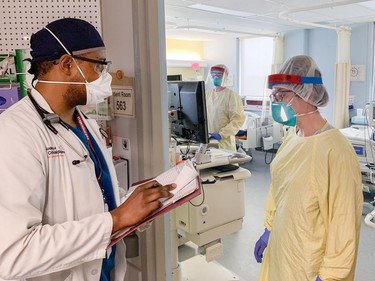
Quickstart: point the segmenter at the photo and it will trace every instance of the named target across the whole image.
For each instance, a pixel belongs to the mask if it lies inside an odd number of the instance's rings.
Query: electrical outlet
[[[122,149],[126,151],[129,151],[130,149],[130,140],[127,138],[122,138]]]

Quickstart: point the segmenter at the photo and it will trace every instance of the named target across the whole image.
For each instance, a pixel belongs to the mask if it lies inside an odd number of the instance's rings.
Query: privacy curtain
[[[350,74],[350,41],[351,29],[348,27],[340,27],[337,31],[338,36],[337,45],[337,59],[335,73],[334,99],[333,112],[333,125],[337,128],[343,128],[349,126],[349,110],[348,106],[349,102]]]

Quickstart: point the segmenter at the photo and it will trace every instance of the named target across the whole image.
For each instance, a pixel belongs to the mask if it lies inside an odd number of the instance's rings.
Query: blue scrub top
[[[91,158],[94,163],[95,167],[95,172],[100,186],[102,191],[104,203],[108,205],[108,210],[110,211],[116,208],[116,204],[113,189],[111,180],[109,170],[103,155],[100,149],[95,140],[89,131],[87,130],[93,149],[91,147],[83,131],[79,128],[75,128],[69,125],[69,128],[75,133],[85,146],[89,152]],[[103,259],[100,281],[110,281],[110,271],[114,268],[115,264],[115,255],[116,249],[115,244],[112,248],[111,253],[109,257]]]

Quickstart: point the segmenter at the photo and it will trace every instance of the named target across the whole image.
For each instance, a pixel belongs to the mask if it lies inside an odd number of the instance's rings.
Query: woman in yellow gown
[[[360,169],[357,157],[351,144],[337,129],[332,127],[320,114],[317,108],[328,104],[328,95],[322,82],[320,70],[310,56],[296,56],[286,61],[279,74],[269,75],[269,86],[272,90],[271,98],[272,104],[272,114],[275,121],[290,126],[289,130],[271,165],[271,184],[266,202],[265,232],[257,242],[254,251],[257,261],[262,263],[259,281],[329,281],[338,280],[353,281],[358,247],[363,200]]]

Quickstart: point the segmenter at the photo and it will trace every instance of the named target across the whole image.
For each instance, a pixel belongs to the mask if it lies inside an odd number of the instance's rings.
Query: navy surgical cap
[[[87,52],[101,50],[99,49],[104,49],[105,45],[100,35],[94,26],[84,20],[73,18],[63,18],[50,23],[46,26],[62,43],[68,51],[72,54],[77,51],[88,50]],[[51,33],[46,29],[44,28],[31,36],[30,42],[32,62],[51,61],[59,58],[63,55],[67,53],[63,47]]]

